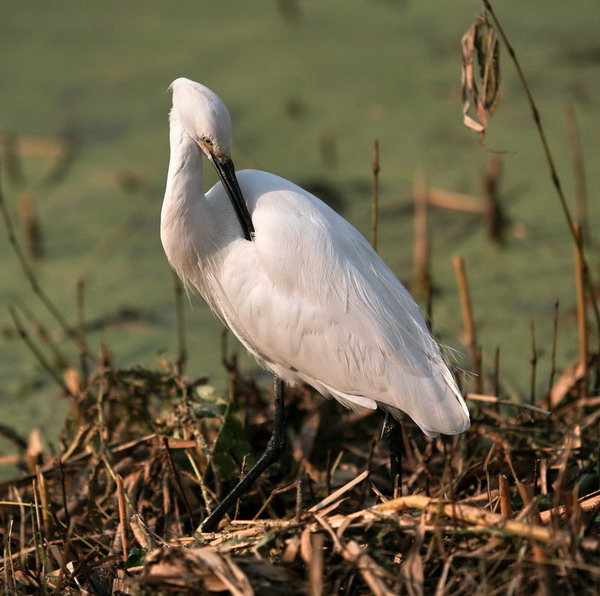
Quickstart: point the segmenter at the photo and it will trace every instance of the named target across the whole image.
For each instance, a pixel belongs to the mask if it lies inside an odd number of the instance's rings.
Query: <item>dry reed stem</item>
[[[531,370],[530,389],[530,403],[532,406],[535,402],[536,378],[537,367],[538,357],[536,343],[535,329],[535,325],[533,319],[530,322],[531,356],[530,359]]]
[[[323,593],[323,569],[324,565],[323,558],[323,552],[324,542],[323,535],[319,533],[315,533],[311,535],[311,552],[308,563],[309,573],[309,592],[310,596],[321,596]]]
[[[558,329],[559,301],[557,298],[554,305],[553,324],[552,345],[551,356],[549,380],[548,388],[545,403],[546,409],[551,409],[552,405],[551,396],[554,385],[554,380],[556,373],[556,355],[557,351]]]
[[[583,513],[589,514],[589,517],[594,518],[600,511],[600,492],[599,490],[578,500],[578,506]],[[557,517],[561,519],[567,519],[570,513],[569,509],[564,504],[540,513],[540,518],[543,523],[549,523],[553,517]]]
[[[349,482],[329,495],[321,501],[307,510],[310,512],[317,512],[340,499],[343,495],[365,479],[366,479],[369,473],[368,469],[364,471]]]
[[[81,373],[82,373],[82,381],[86,386],[89,378],[88,358],[89,360],[90,355],[86,340],[85,309],[85,280],[79,279],[77,283],[76,295],[77,307],[77,340],[79,355]]]
[[[414,272],[416,285],[415,289],[423,296],[429,296],[431,282],[430,269],[430,244],[428,230],[428,191],[426,183],[425,172],[422,170],[418,170],[415,175],[413,190],[415,204],[414,209]]]
[[[18,154],[27,157],[36,157],[40,156],[44,157],[61,158],[68,153],[70,142],[64,139],[60,138],[24,137],[18,137]],[[7,143],[16,143],[17,139],[14,133],[9,133],[5,132],[0,135],[0,141],[2,144],[2,155],[7,158],[10,157],[9,152],[14,152],[15,149],[7,146]]]
[[[11,547],[12,537],[12,532],[14,520],[11,518],[9,522],[9,527],[5,537],[3,548],[3,560],[9,562],[4,564],[4,581],[5,589],[7,589],[8,594],[16,593],[16,587],[14,570]]]
[[[499,495],[501,514],[503,518],[508,519],[513,518],[513,511],[510,498],[510,489],[509,485],[508,480],[504,474],[500,474],[498,477]]]
[[[588,363],[588,344],[587,321],[586,295],[585,286],[585,265],[582,259],[583,258],[582,251],[575,249],[575,281],[577,300],[578,347],[579,349],[579,367],[581,371],[582,378],[581,389],[581,395],[587,395]],[[580,224],[575,224],[575,232],[577,237],[582,243],[582,230]]]
[[[468,213],[479,214],[485,214],[488,208],[485,202],[481,199],[467,194],[428,187],[426,189],[427,205],[450,210],[456,210]]]
[[[588,242],[589,236],[587,198],[587,189],[585,167],[581,145],[581,137],[574,108],[570,102],[563,101],[563,108],[568,131],[569,143],[571,148],[576,200],[575,207],[576,218],[580,226],[583,233],[581,239],[583,243]]]
[[[25,235],[26,244],[28,248],[30,256],[33,260],[38,260],[42,258],[44,253],[43,246],[43,240],[40,220],[36,210],[33,195],[29,192],[21,192],[18,196],[18,203],[19,211]]]
[[[380,170],[379,155],[379,141],[375,140],[373,144],[372,180],[371,214],[371,244],[374,250],[377,250],[378,222],[379,187],[379,174]]]
[[[477,345],[475,325],[472,311],[472,307],[468,282],[465,268],[464,259],[456,254],[453,260],[456,273],[460,299],[461,309],[466,338],[466,343],[469,350],[474,371],[479,368],[477,353]]]
[[[53,527],[50,508],[50,502],[47,484],[45,478],[41,472],[39,466],[36,466],[37,486],[39,493],[41,507],[43,528],[45,537],[48,541],[52,539]]]
[[[525,523],[514,520],[504,519],[502,515],[497,514],[475,507],[458,503],[447,503],[422,495],[401,497],[351,515],[350,517],[356,517],[360,515],[375,516],[379,513],[394,511],[398,512],[406,509],[417,508],[433,514],[444,515],[456,520],[472,524],[478,527],[490,530],[536,540],[540,542],[548,542],[556,538],[552,530],[538,524]]]
[[[178,351],[176,359],[176,369],[179,375],[183,374],[187,360],[187,350],[186,329],[185,320],[184,297],[184,290],[183,285],[176,272],[172,270],[175,299],[175,306],[177,326],[177,331]]]
[[[495,350],[494,361],[493,387],[493,395],[497,397],[499,396],[500,388],[500,346],[497,346]]]
[[[123,482],[123,480],[119,473],[116,477],[119,521],[119,528],[120,532],[123,557],[123,561],[127,561],[129,549],[128,534],[128,525],[127,507]]]
[[[494,242],[501,243],[503,239],[504,219],[498,194],[498,188],[501,170],[501,162],[497,155],[492,153],[489,158],[482,179],[482,189],[483,199],[485,203],[485,218],[486,230],[489,237]]]

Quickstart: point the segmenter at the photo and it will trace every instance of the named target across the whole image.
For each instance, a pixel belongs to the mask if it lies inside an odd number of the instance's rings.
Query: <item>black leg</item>
[[[284,449],[286,444],[285,429],[283,381],[276,376],[274,382],[274,391],[275,411],[272,435],[263,454],[253,467],[249,471],[206,519],[202,525],[202,532],[212,532],[217,528],[220,521],[236,502],[248,489],[259,476],[278,459]]]
[[[384,435],[388,441],[390,462],[390,476],[393,499],[402,495],[402,466],[403,444],[402,428],[400,422],[388,413],[384,431]]]

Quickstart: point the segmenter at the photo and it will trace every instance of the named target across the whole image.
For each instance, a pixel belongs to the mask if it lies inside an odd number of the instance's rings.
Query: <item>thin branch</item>
[[[16,329],[19,335],[32,352],[42,366],[56,382],[67,395],[73,395],[64,382],[62,378],[32,340],[23,325],[15,309],[12,305],[8,305],[8,309]]]

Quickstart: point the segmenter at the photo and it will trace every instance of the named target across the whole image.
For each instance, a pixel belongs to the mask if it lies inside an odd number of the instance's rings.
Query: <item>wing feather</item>
[[[256,232],[254,242],[234,241],[215,270],[213,283],[221,297],[217,309],[242,342],[264,365],[289,382],[304,381],[349,406],[375,407],[376,402],[392,411],[403,410],[428,434],[453,434],[465,430],[469,424],[468,410],[437,344],[428,331],[420,311],[410,295],[358,231],[318,199],[288,181],[262,172],[244,171],[238,173],[241,188],[249,206]]]

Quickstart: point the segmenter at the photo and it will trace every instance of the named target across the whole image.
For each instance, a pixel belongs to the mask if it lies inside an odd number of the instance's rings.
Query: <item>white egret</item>
[[[356,228],[313,195],[283,178],[256,170],[235,171],[231,160],[232,126],[229,112],[220,98],[206,86],[181,77],[172,83],[173,105],[170,115],[170,158],[165,195],[161,215],[161,240],[169,262],[186,285],[197,289],[210,306],[260,364],[288,383],[306,383],[350,408],[382,408],[397,418],[404,412],[429,436],[460,433],[470,426],[469,412],[451,373],[414,300]],[[212,530],[243,491],[277,457],[284,444],[282,382],[276,383],[276,415],[273,434],[265,455],[204,523],[203,530]],[[214,165],[221,180],[205,193],[203,187],[202,154]]]

